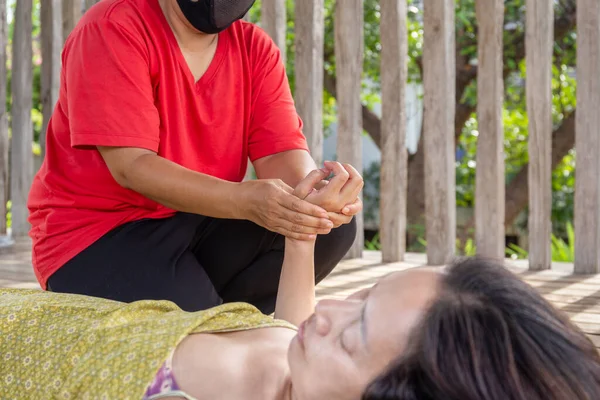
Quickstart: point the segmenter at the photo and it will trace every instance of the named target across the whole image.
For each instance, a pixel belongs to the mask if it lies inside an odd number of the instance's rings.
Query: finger
[[[319,229],[323,230],[330,229],[334,226],[332,222],[329,218],[319,218],[300,213],[294,212],[290,210],[285,210],[281,217],[283,220],[291,222],[291,223],[311,228]]]
[[[329,218],[333,224],[335,228],[348,223],[352,220],[352,216],[347,216],[343,214],[331,212],[329,212]]]
[[[329,175],[329,169],[317,169],[310,172],[295,188],[293,193],[298,197],[302,199],[306,198],[316,186]]]
[[[344,200],[348,201],[348,204],[345,205],[357,204],[355,203],[359,202],[359,196],[364,186],[361,184],[351,193],[346,196],[342,196]]]
[[[330,180],[329,184],[326,187],[327,190],[335,193],[339,193],[349,178],[349,174],[339,162],[331,162],[328,161],[323,164],[332,171],[334,175]]]
[[[296,233],[288,231],[284,229],[280,229],[275,232],[278,233],[286,237],[297,240],[304,241],[313,241],[316,239],[317,235],[312,235]]]
[[[284,195],[279,200],[279,204],[285,208],[294,212],[308,215],[320,218],[328,218],[327,211],[320,207],[301,199],[294,195]]]
[[[286,193],[293,194],[295,189],[285,183],[286,182],[280,181],[278,187],[280,188],[286,192]]]
[[[348,172],[349,178],[344,186],[340,192],[341,196],[345,197],[349,199],[355,199],[358,195],[362,189],[364,185],[364,181],[362,177],[358,172],[352,165],[348,164],[343,164],[343,168]]]
[[[330,182],[326,179],[323,180],[318,184],[314,187],[318,190],[326,186]]]
[[[355,201],[352,203],[347,205],[342,209],[342,213],[345,215],[349,216],[353,216],[357,214],[363,209],[363,205],[362,201],[358,196]]]
[[[363,208],[363,204],[360,198],[358,198],[352,203],[347,205],[342,209],[342,213],[345,215],[349,216],[353,216],[359,213]]]
[[[301,225],[285,219],[280,218],[276,222],[277,226],[279,226],[285,230],[285,231],[290,232],[296,234],[313,235],[320,234],[329,234],[333,226],[325,228],[318,228]]]
[[[342,166],[349,174],[349,179],[357,179],[361,180],[363,179],[361,175],[352,165],[348,163],[343,163]]]

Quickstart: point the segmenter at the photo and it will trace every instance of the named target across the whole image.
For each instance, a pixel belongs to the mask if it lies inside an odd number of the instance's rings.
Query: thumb
[[[294,190],[294,194],[301,199],[305,199],[314,189],[314,187],[327,177],[330,173],[329,169],[317,169],[312,171],[296,186]]]

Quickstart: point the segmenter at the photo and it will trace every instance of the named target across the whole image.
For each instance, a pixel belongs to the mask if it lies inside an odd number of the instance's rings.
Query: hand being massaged
[[[347,221],[338,221],[346,216],[350,211],[350,205],[363,207],[359,195],[364,185],[363,179],[356,169],[349,164],[342,164],[338,162],[325,161],[324,168],[311,171],[294,189],[294,195],[317,206],[321,207],[327,211],[331,220],[334,221],[334,226],[338,226],[335,221],[341,223],[347,223]],[[333,177],[329,180],[326,179],[333,173]],[[351,214],[348,218],[352,218]]]

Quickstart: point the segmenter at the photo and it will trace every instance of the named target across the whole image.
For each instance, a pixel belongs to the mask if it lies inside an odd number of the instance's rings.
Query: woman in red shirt
[[[293,188],[316,166],[309,153],[294,104],[280,52],[268,35],[255,25],[240,20],[255,1],[163,0],[102,0],[87,12],[64,44],[59,98],[47,130],[47,152],[42,166],[35,178],[29,199],[34,271],[43,289],[83,294],[129,302],[144,299],[171,299],[185,310],[197,310],[232,301],[248,301],[267,313],[273,311],[283,256],[284,237],[310,241],[318,234],[315,257],[317,282],[331,271],[355,241],[356,227],[352,217],[363,208],[358,196],[363,178],[334,163],[327,166],[344,171],[348,180],[343,209],[316,206],[293,195]],[[259,179],[242,183],[249,158]]]

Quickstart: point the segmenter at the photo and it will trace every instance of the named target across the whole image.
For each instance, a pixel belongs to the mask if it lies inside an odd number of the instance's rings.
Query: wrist
[[[286,251],[294,252],[307,253],[314,253],[315,246],[316,240],[299,240],[286,237],[285,240],[285,247]]]
[[[251,196],[249,188],[251,181],[246,181],[235,183],[230,187],[228,197],[229,201],[232,205],[232,209],[234,210],[234,219],[241,219],[245,220],[249,219],[248,214],[249,206],[252,202]]]

